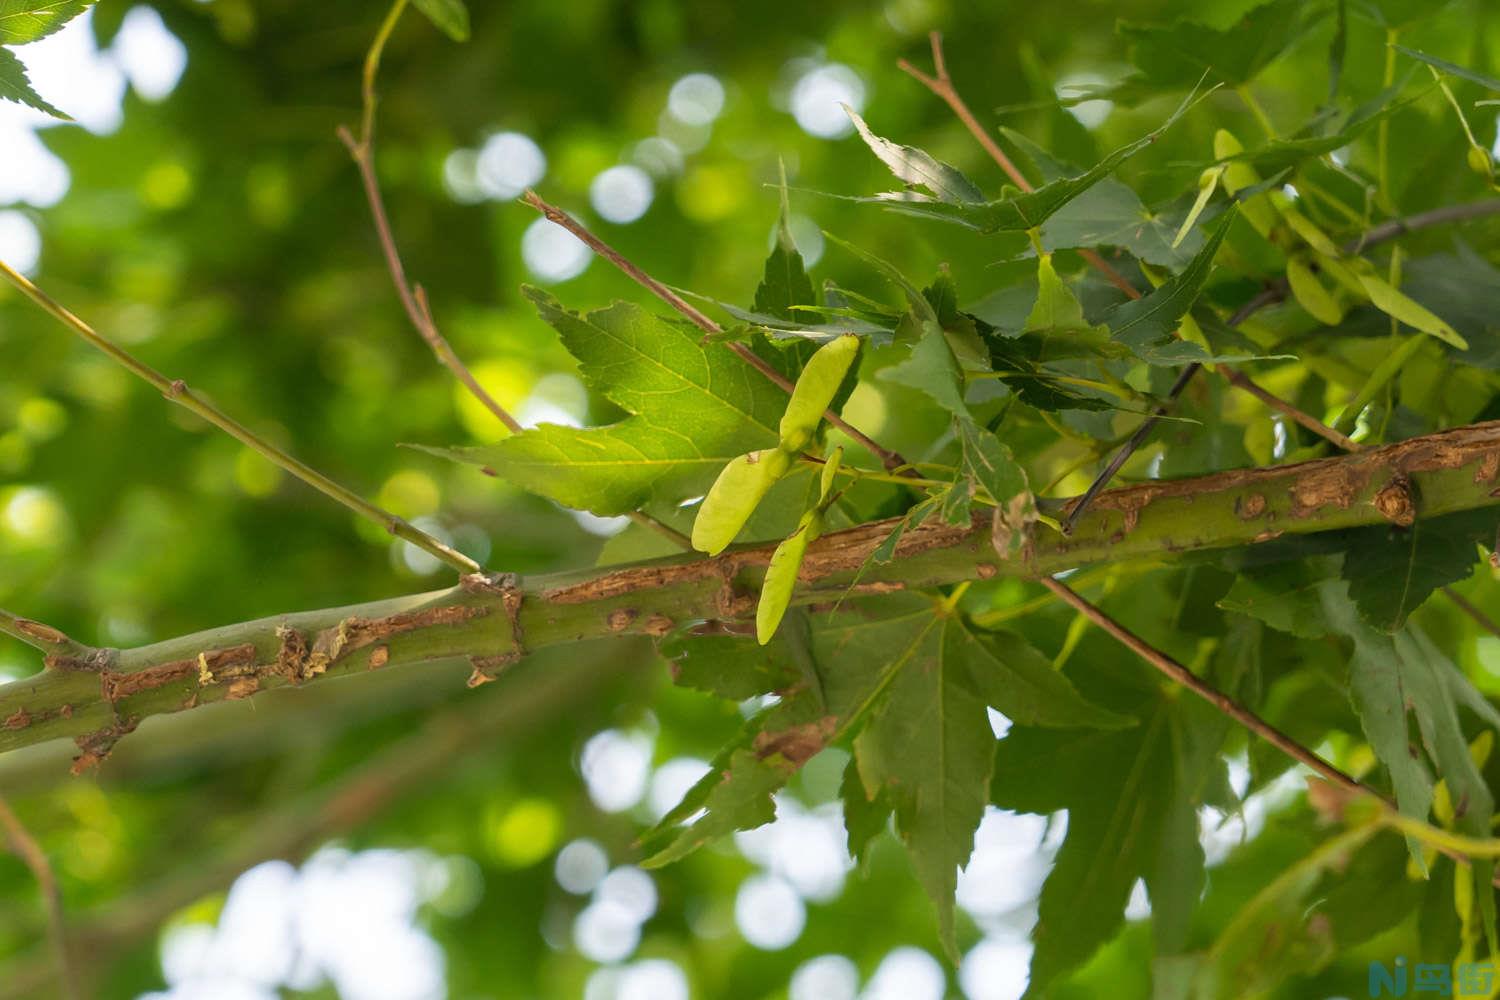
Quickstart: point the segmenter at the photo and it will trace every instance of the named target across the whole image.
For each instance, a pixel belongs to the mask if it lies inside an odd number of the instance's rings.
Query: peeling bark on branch
[[[268,689],[407,664],[468,657],[475,668],[470,683],[481,684],[531,650],[591,638],[624,635],[660,636],[678,626],[705,621],[730,622],[753,615],[756,592],[775,545],[734,548],[714,558],[686,556],[523,579],[512,575],[468,576],[455,588],[356,606],[290,614],[219,628],[135,649],[48,656],[44,673],[0,687],[0,752],[60,737],[75,738],[83,766],[104,759],[113,743],[147,716],[186,710],[206,702],[247,697]],[[826,535],[808,549],[794,601],[807,604],[836,598],[844,593],[914,589],[999,575],[1037,577],[1096,562],[1257,543],[1278,537],[1381,523],[1411,524],[1411,520],[1495,504],[1500,498],[1500,427],[1500,421],[1459,428],[1353,454],[1290,466],[1228,472],[1185,480],[1151,482],[1099,494],[1068,537],[1038,523],[1021,559],[1002,560],[991,545],[988,517],[962,528],[936,522],[905,533],[890,564],[864,564],[888,536],[896,520],[870,523]]]

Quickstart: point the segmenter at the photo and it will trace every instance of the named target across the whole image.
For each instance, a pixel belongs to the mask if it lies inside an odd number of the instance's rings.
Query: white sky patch
[[[150,7],[136,6],[126,13],[111,49],[116,61],[138,95],[150,102],[162,101],[175,89],[187,65],[187,51],[182,42],[168,30],[157,12]]]
[[[718,79],[708,73],[693,73],[676,80],[669,93],[667,110],[682,123],[694,126],[709,126],[722,112],[726,97],[724,88]]]
[[[746,941],[757,948],[769,951],[784,949],[794,943],[800,935],[806,923],[806,910],[801,898],[790,884],[775,875],[754,875],[743,881],[736,896],[734,909],[736,926]]]
[[[658,767],[651,779],[648,803],[653,820],[659,820],[683,800],[684,795],[709,771],[709,763],[697,758],[679,756]]]
[[[959,875],[956,896],[958,905],[978,920],[995,920],[1033,904],[1050,867],[1050,853],[1041,849],[1047,821],[1045,817],[988,807],[975,834],[975,850],[968,864]]]
[[[687,978],[680,966],[668,959],[655,958],[639,960],[621,970],[615,1000],[688,1000],[690,994]]]
[[[1033,948],[1028,940],[985,938],[964,956],[959,971],[960,984],[968,1000],[1018,1000],[1024,993],[1029,980],[1029,966]]]
[[[649,174],[640,167],[632,165],[617,165],[601,172],[592,181],[590,187],[590,202],[596,212],[607,221],[619,224],[631,223],[642,217],[649,208],[654,198],[654,184]]]
[[[485,141],[479,150],[475,167],[478,185],[485,195],[496,200],[510,200],[519,196],[526,188],[534,186],[545,176],[548,161],[537,143],[527,135],[512,131],[495,133]]]
[[[917,947],[906,946],[894,949],[881,961],[865,991],[861,995],[861,1000],[942,1000],[946,992],[946,976],[940,963],[931,954]]]
[[[279,860],[249,868],[232,886],[216,927],[205,924],[174,925],[163,934],[159,955],[168,990],[148,995],[153,1000],[275,998],[282,988],[310,990],[329,980],[343,1000],[436,1000],[445,994],[445,965],[442,950],[415,922],[417,911],[437,886],[423,875],[435,860],[424,853],[383,850],[356,852],[325,848],[298,870]]]
[[[1054,88],[1058,98],[1066,99],[1077,96],[1081,93],[1100,89],[1112,82],[1100,75],[1086,72],[1070,74],[1058,80]],[[1114,102],[1102,99],[1085,101],[1069,106],[1064,109],[1088,130],[1095,129],[1107,119],[1114,107]]]
[[[790,96],[790,110],[798,123],[807,133],[821,138],[834,139],[850,134],[854,127],[841,106],[846,104],[856,112],[863,112],[867,95],[865,83],[855,71],[843,64],[829,63],[812,69],[801,76],[793,86]]]
[[[588,247],[567,230],[544,218],[538,218],[529,225],[522,235],[521,248],[523,260],[529,271],[539,280],[550,283],[560,283],[578,276],[590,265],[592,254]],[[481,184],[484,175],[481,169]]]
[[[859,972],[853,961],[843,955],[829,954],[809,959],[798,966],[791,977],[789,989],[789,1000],[856,1000],[859,983]]]
[[[616,903],[605,901],[594,901],[578,914],[573,924],[573,938],[575,946],[585,957],[600,963],[610,963],[622,961],[634,952],[640,941],[640,925],[629,911]]]
[[[601,880],[595,890],[595,899],[617,905],[638,924],[646,922],[655,914],[658,903],[658,894],[653,880],[646,872],[634,866],[619,866]]]
[[[42,243],[39,231],[28,216],[18,211],[0,211],[0,259],[24,274],[33,274],[39,261]]]
[[[608,872],[608,858],[602,847],[591,839],[577,839],[560,849],[556,858],[554,872],[559,885],[567,892],[578,895],[591,893]]]
[[[580,770],[594,804],[604,812],[615,813],[627,810],[639,803],[647,790],[653,741],[644,734],[612,729],[595,734],[585,745],[580,756]]]
[[[51,207],[67,193],[71,178],[70,172],[62,160],[45,147],[26,120],[25,108],[7,102],[0,102],[0,149],[6,151],[0,169],[0,204],[24,203],[39,208]]]

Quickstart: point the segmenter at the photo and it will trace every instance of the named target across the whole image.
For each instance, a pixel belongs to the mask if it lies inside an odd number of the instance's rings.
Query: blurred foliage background
[[[632,867],[634,836],[670,806],[736,724],[735,708],[674,688],[650,647],[619,642],[535,657],[499,683],[467,693],[461,664],[228,704],[146,724],[97,775],[67,778],[68,747],[41,747],[0,758],[0,788],[54,859],[88,985],[101,996],[588,997],[1017,997],[1023,985],[1034,896],[1060,832],[1041,818],[993,813],[960,893],[967,958],[960,970],[940,963],[931,912],[894,841],[880,845],[866,873],[851,871],[833,798],[845,756],[829,749],[796,778],[777,824],[648,875]],[[411,276],[427,288],[441,329],[494,395],[526,421],[607,422],[615,412],[584,390],[554,334],[517,294],[522,281],[549,285],[574,308],[640,293],[513,199],[533,185],[665,281],[728,301],[748,301],[773,234],[778,162],[793,185],[794,232],[818,279],[885,296],[869,269],[822,237],[824,229],[920,275],[948,263],[967,302],[1013,282],[1021,246],[797,191],[868,193],[889,185],[833,103],[849,102],[882,134],[925,148],[998,192],[1002,178],[947,109],[894,66],[899,56],[929,68],[928,30],[945,32],[949,68],[982,122],[1015,127],[1062,159],[1085,164],[1160,123],[1171,104],[1056,106],[1059,84],[1115,82],[1129,69],[1116,18],[1234,24],[1246,0],[1193,3],[720,2],[474,2],[472,40],[456,46],[414,14],[397,26],[381,73],[377,157],[391,218]],[[382,12],[364,2],[104,2],[62,34],[22,51],[39,91],[80,121],[57,125],[9,104],[0,108],[0,251],[57,298],[169,376],[180,377],[307,461],[497,568],[527,573],[591,564],[619,525],[572,514],[470,470],[398,445],[493,442],[505,431],[454,384],[407,325],[384,269],[356,172],[333,129],[357,118],[360,64]],[[98,644],[129,645],[282,611],[358,602],[445,584],[438,567],[152,395],[9,291],[0,295],[0,604]],[[1428,5],[1350,4],[1344,91],[1367,96],[1381,87],[1387,21],[1407,22],[1402,42],[1492,72],[1500,10],[1472,0],[1420,20]],[[1220,830],[1205,921],[1314,843],[1313,817],[1285,788]],[[1405,213],[1482,191],[1446,106],[1430,99],[1396,114],[1391,184]],[[36,886],[19,861],[0,859],[0,995],[46,996],[53,988]],[[1220,93],[1125,172],[1146,201],[1183,191],[1210,155],[1212,130],[1257,131],[1242,102]],[[1256,80],[1259,102],[1289,132],[1328,99],[1329,19]],[[1145,996],[1149,949],[1138,919],[1055,996]],[[926,440],[933,429],[903,425],[896,393],[865,398],[858,424],[898,450]],[[1482,688],[1500,691],[1500,640],[1470,635],[1459,654]],[[1364,982],[1354,954],[1286,994],[1324,997]],[[1026,619],[1040,646],[1058,648],[1071,618],[1055,608]],[[0,674],[19,678],[39,667],[29,649],[0,640]],[[1182,575],[1146,575],[1137,592],[1187,602]],[[1128,654],[1089,634],[1074,656],[1128,665]],[[1495,141],[1494,117],[1480,119],[1479,141]],[[1018,582],[1005,594],[1017,605],[1035,593]]]

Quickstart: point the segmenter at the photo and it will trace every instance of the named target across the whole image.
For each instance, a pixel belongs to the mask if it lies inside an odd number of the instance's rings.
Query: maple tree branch
[[[1500,624],[1472,603],[1450,586],[1446,585],[1440,588],[1444,595],[1449,599],[1462,611],[1481,626],[1494,635],[1500,636]]]
[[[43,849],[22,823],[4,798],[0,796],[0,830],[8,840],[11,849],[31,871],[38,887],[46,914],[47,936],[55,968],[54,973],[62,995],[70,1000],[77,1000],[81,996],[70,958],[67,931],[64,923],[61,896],[55,875]]]
[[[141,719],[273,689],[393,667],[468,657],[478,684],[534,650],[596,638],[642,635],[657,637],[693,623],[748,621],[777,542],[736,546],[715,557],[687,555],[524,578],[512,575],[467,575],[457,587],[366,604],[289,614],[231,625],[86,660],[49,655],[45,672],[0,686],[0,752],[70,736],[82,750],[75,767],[96,763]],[[991,517],[958,526],[936,519],[904,532],[889,562],[872,559],[903,518],[872,522],[824,535],[807,548],[792,601],[801,605],[1006,576],[1037,579],[1081,566],[1262,542],[1281,536],[1389,523],[1494,505],[1500,497],[1500,420],[1431,434],[1386,446],[1299,464],[1227,472],[1181,480],[1158,480],[1100,493],[1068,536],[1038,521],[1016,558],[1000,558],[993,546]],[[1042,501],[1045,513],[1061,514],[1078,501]],[[1397,491],[1408,503],[1391,505]]]
[[[478,572],[481,568],[478,563],[401,518],[373,504],[281,449],[222,411],[195,392],[182,379],[170,379],[98,333],[90,325],[54,300],[28,279],[1,261],[0,275],[38,306],[121,366],[157,389],[166,399],[179,405],[223,431],[280,468],[356,513],[378,523],[391,534],[413,544],[461,573]]]
[[[532,190],[527,190],[520,200],[539,212],[549,221],[564,228],[591,249],[686,318],[706,334],[718,336],[724,332],[720,325],[606,243],[575,218],[544,200]],[[888,470],[909,469],[910,465],[901,455],[880,445],[830,409],[825,411],[824,418],[879,459]],[[748,364],[790,395],[794,387],[790,380],[744,344],[730,340],[724,344]]]

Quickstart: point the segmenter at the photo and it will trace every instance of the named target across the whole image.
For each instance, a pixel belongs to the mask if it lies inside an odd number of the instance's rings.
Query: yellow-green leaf
[[[732,543],[765,495],[790,467],[792,458],[787,452],[773,448],[748,453],[733,460],[725,466],[701,504],[693,525],[692,542],[695,549],[714,555]]]
[[[1303,260],[1293,257],[1288,260],[1286,270],[1287,278],[1294,297],[1306,312],[1325,325],[1332,326],[1339,324],[1343,318],[1343,310],[1330,292],[1324,287]]]
[[[803,514],[796,529],[778,545],[768,565],[762,586],[756,617],[757,641],[762,645],[767,644],[774,635],[788,607],[797,582],[798,575],[808,545],[820,535],[823,525],[823,515],[819,509],[815,508]]]
[[[1209,201],[1221,177],[1228,168],[1227,163],[1206,169],[1199,176],[1199,192],[1192,207],[1183,222],[1171,245],[1174,250],[1181,244]]]
[[[1447,323],[1423,306],[1408,297],[1376,275],[1361,273],[1358,278],[1373,304],[1384,313],[1403,323],[1439,339],[1460,350],[1468,350],[1468,342]]]
[[[1245,199],[1242,203],[1242,215],[1262,237],[1268,237],[1277,222],[1277,214],[1264,192]],[[1222,182],[1227,192],[1231,195],[1260,183],[1260,177],[1253,167],[1239,161],[1231,161],[1224,164]],[[1243,152],[1244,148],[1234,135],[1226,130],[1221,129],[1216,132],[1214,139],[1214,154],[1217,159],[1226,160]]]
[[[808,361],[798,379],[779,428],[782,449],[795,454],[809,442],[859,351],[859,339],[852,335],[844,335],[824,345]]]

